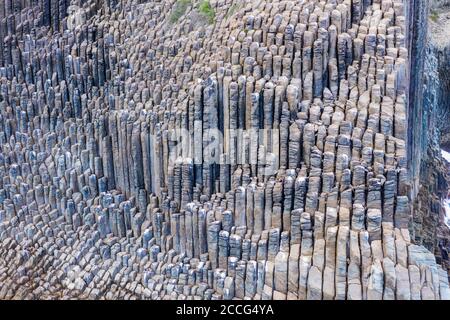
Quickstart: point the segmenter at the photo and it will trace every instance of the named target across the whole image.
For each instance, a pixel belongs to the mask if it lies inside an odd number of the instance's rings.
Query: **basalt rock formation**
[[[416,166],[418,172],[415,176],[415,185],[411,197],[414,201],[412,237],[417,244],[422,244],[436,255],[438,261],[445,269],[449,270],[450,264],[449,256],[450,250],[450,231],[445,222],[446,217],[444,208],[448,195],[450,183],[450,170],[449,163],[441,156],[442,150],[450,152],[450,76],[450,31],[450,4],[445,5],[440,1],[429,1],[429,14],[425,15],[422,22],[425,28],[421,30],[423,41],[421,48],[423,57],[418,78],[411,90],[418,94],[410,104],[416,108],[414,116],[411,117],[411,121],[416,123],[415,129],[416,139],[411,139],[411,148],[416,150],[412,166]]]
[[[430,249],[415,241],[412,193],[410,105],[412,74],[410,53],[414,24],[410,20],[411,3],[400,0],[355,0],[249,1],[131,0],[0,0],[0,299],[450,299],[448,274]]]

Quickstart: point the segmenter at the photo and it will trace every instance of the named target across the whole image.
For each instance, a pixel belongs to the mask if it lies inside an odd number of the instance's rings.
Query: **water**
[[[444,199],[445,216],[445,222],[448,227],[450,227],[450,199],[446,199],[445,201]]]

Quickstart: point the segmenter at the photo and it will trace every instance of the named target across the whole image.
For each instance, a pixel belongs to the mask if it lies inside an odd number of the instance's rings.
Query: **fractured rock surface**
[[[406,90],[408,86],[405,5],[402,0],[364,1],[262,1],[209,1],[216,17],[210,22],[198,8],[198,1],[138,1],[0,0],[0,299],[450,299],[448,276],[428,250],[413,243],[409,231],[412,215],[408,194],[409,184],[406,149]]]

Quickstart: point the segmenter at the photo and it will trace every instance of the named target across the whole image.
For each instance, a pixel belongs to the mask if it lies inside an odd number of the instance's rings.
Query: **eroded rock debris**
[[[0,299],[443,299],[450,299],[447,271],[437,264],[433,254],[410,240],[411,209],[406,151],[406,118],[408,78],[408,51],[406,47],[407,3],[400,0],[209,1],[213,14],[204,15],[197,0],[138,1],[0,0]]]

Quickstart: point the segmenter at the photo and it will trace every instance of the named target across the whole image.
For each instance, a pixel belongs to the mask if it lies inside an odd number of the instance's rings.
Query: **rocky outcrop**
[[[415,58],[416,68],[412,72],[410,100],[410,123],[415,123],[413,137],[409,140],[412,159],[410,163],[411,171],[416,173],[415,185],[410,196],[413,200],[413,223],[411,227],[414,242],[423,245],[436,255],[438,261],[450,275],[450,265],[448,255],[450,248],[449,239],[450,231],[445,222],[444,202],[447,198],[450,184],[448,164],[441,155],[441,149],[448,150],[448,139],[450,108],[448,96],[450,83],[448,76],[450,68],[450,45],[448,34],[450,23],[450,10],[436,1],[426,2],[420,1],[416,3],[425,13],[418,22],[427,27],[415,30],[422,42],[416,42],[417,49]]]
[[[369,1],[209,1],[215,19],[201,10],[198,1],[72,1],[69,17],[41,18],[41,11],[53,13],[62,1],[24,1],[16,8],[11,1],[0,1],[0,20],[6,25],[0,63],[0,299],[278,299],[450,299],[447,275],[429,250],[412,242],[409,230],[412,220],[408,166],[408,46],[405,4],[401,0]]]

